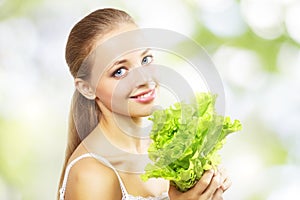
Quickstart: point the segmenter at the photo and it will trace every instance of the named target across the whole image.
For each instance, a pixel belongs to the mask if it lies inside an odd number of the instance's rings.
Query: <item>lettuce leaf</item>
[[[153,163],[146,164],[145,173],[140,176],[144,182],[150,178],[163,178],[169,181],[174,185],[182,192],[186,191],[195,185],[195,184],[201,177],[205,171],[214,168],[220,163],[221,159],[218,153],[226,141],[226,136],[242,129],[241,123],[237,120],[231,121],[229,117],[224,117],[216,113],[215,106],[216,96],[209,93],[199,93],[193,101],[189,104],[182,102],[178,102],[166,109],[156,111],[148,118],[153,122],[153,126],[150,135],[152,142],[148,149],[148,156]]]

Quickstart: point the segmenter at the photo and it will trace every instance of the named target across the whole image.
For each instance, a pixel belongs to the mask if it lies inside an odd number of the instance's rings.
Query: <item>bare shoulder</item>
[[[93,158],[85,158],[78,161],[71,169],[69,174],[66,188],[66,192],[65,199],[68,200],[72,199],[73,200],[84,200],[105,199],[120,200],[122,197],[119,181],[114,171],[97,160]]]

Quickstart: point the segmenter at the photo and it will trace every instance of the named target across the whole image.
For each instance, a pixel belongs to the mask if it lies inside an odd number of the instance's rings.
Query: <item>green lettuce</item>
[[[241,123],[237,120],[231,121],[229,117],[224,117],[216,113],[215,102],[217,96],[209,93],[200,93],[196,95],[195,100],[188,104],[183,102],[178,102],[166,109],[156,111],[148,118],[153,122],[153,126],[150,135],[152,142],[148,149],[148,155],[152,163],[147,164],[145,168],[145,173],[140,176],[144,182],[150,178],[163,178],[170,181],[170,183],[176,186],[178,190],[183,192],[193,187],[203,174],[207,170],[217,167],[221,160],[218,150],[220,150],[225,142],[226,136],[242,129]]]

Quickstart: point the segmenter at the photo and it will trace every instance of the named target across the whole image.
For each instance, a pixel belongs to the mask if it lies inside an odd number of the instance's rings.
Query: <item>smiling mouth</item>
[[[130,98],[138,102],[142,103],[146,103],[150,102],[154,100],[156,96],[155,91],[155,89],[151,89],[134,96],[131,96]]]

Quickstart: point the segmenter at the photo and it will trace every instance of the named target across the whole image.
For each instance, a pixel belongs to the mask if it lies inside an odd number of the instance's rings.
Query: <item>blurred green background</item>
[[[226,97],[226,114],[243,122],[243,131],[229,137],[222,151],[223,161],[233,181],[233,185],[225,194],[225,199],[242,200],[272,200],[299,199],[300,175],[300,0],[189,0],[185,1],[173,0],[160,1],[156,0],[101,1],[63,0],[0,0],[0,200],[46,200],[55,199],[57,185],[63,160],[67,134],[67,121],[70,102],[73,91],[72,79],[64,60],[64,48],[69,31],[76,21],[97,8],[112,7],[123,9],[133,16],[141,27],[166,28],[186,35],[193,39],[206,49],[214,61],[224,82]]]

